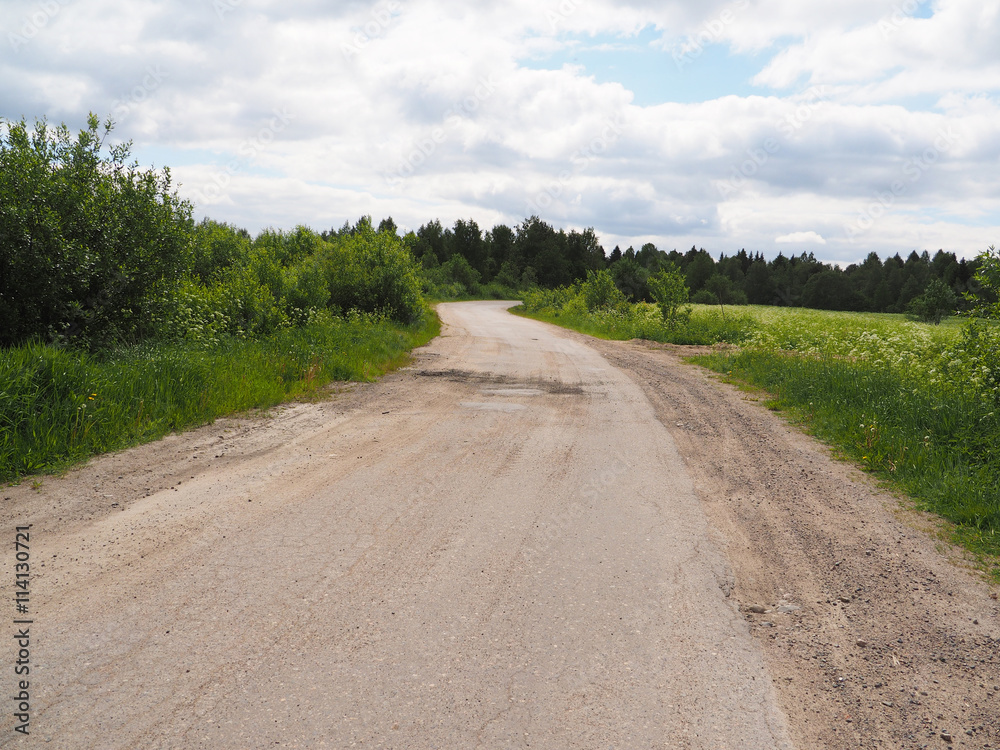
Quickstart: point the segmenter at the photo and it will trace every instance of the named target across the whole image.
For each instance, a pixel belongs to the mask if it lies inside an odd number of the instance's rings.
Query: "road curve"
[[[298,405],[240,435],[214,428],[99,460],[3,513],[34,524],[33,559],[45,562],[34,582],[38,605],[33,739],[48,747],[97,748],[790,748],[787,726],[760,651],[728,593],[734,582],[672,439],[640,388],[585,343],[553,327],[510,315],[500,301],[440,305],[444,334],[418,353],[412,367],[324,404]],[[74,499],[102,474],[119,476],[112,494]],[[176,464],[157,485],[144,461]],[[0,745],[19,746],[5,714]]]

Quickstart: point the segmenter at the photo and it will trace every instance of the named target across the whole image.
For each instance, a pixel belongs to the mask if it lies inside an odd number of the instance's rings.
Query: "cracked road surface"
[[[64,748],[344,748],[771,748],[792,746],[759,648],[729,594],[733,580],[672,439],[638,386],[589,347],[549,326],[511,316],[502,302],[441,305],[445,330],[406,370],[325,403],[296,405],[267,420],[222,423],[99,460],[62,478],[49,478],[40,492],[8,487],[3,514],[33,525],[36,655],[31,742]],[[0,744],[13,743],[6,710]]]

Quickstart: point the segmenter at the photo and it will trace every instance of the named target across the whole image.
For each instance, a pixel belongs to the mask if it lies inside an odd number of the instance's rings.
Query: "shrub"
[[[669,329],[674,329],[687,323],[691,314],[691,307],[681,308],[688,302],[689,290],[685,282],[685,276],[675,267],[670,267],[650,276],[647,282],[648,287],[661,313],[663,321]]]
[[[360,223],[353,234],[339,237],[322,250],[330,291],[329,305],[336,311],[354,310],[381,315],[405,323],[411,323],[421,319],[423,312],[420,279],[417,262],[398,236],[388,231],[375,232],[370,225]]]
[[[65,126],[51,130],[44,121],[37,122],[32,133],[24,121],[6,123],[5,134],[0,130],[0,345],[11,345],[34,338],[77,342],[92,347],[148,335],[149,306],[164,289],[182,277],[189,264],[190,206],[171,192],[170,172],[142,171],[134,164],[128,166],[129,144],[113,147],[107,155],[102,153],[104,141],[113,128],[110,120],[99,134],[99,120],[91,114],[86,128],[74,139]]]
[[[587,280],[581,284],[580,289],[585,306],[588,311],[593,311],[606,308],[615,309],[627,303],[626,297],[618,287],[608,270],[587,270]]]

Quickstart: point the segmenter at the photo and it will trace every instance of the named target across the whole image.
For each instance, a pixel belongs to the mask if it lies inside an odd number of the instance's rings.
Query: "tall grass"
[[[748,340],[758,328],[757,322],[750,316],[739,312],[740,308],[727,308],[724,312],[713,306],[693,305],[690,318],[681,325],[670,327],[664,321],[657,307],[646,303],[630,304],[619,307],[589,310],[572,302],[563,306],[549,305],[531,307],[527,304],[511,309],[516,314],[569,328],[595,337],[616,340],[644,339],[653,341],[683,345],[709,345],[720,342],[738,344]]]
[[[437,317],[429,312],[421,323],[408,326],[360,315],[337,318],[323,314],[304,327],[284,329],[261,340],[226,339],[207,350],[202,343],[149,344],[117,349],[98,355],[34,344],[2,350],[0,359],[0,479],[10,481],[24,475],[58,468],[93,455],[151,440],[178,429],[208,422],[220,416],[249,409],[269,407],[314,391],[335,380],[370,380],[406,361],[408,351],[429,341],[440,331]]]
[[[802,419],[810,431],[871,471],[905,492],[921,506],[956,524],[956,536],[974,551],[1000,556],[1000,421],[997,403],[970,389],[929,387],[920,376],[889,364],[847,359],[830,355],[802,356],[786,352],[746,350],[737,352],[719,352],[695,357],[691,360],[734,379],[760,387],[775,397],[776,407],[788,409]],[[1000,567],[994,559],[995,575],[1000,576]]]

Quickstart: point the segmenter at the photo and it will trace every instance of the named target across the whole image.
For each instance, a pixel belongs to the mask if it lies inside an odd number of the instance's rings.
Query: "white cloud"
[[[885,254],[943,247],[970,256],[996,240],[1000,207],[1000,69],[991,42],[998,37],[1000,0],[936,0],[933,18],[904,17],[887,33],[896,1],[849,0],[823,5],[771,0],[721,2],[568,0],[468,3],[415,0],[347,3],[332,9],[319,2],[280,4],[266,0],[231,0],[220,15],[211,2],[138,0],[125,6],[99,1],[63,5],[26,44],[0,55],[0,116],[43,116],[80,128],[88,111],[119,115],[118,138],[133,139],[137,156],[173,157],[182,195],[199,199],[198,212],[249,226],[338,225],[366,213],[415,227],[431,219],[474,218],[485,228],[500,220],[513,226],[534,209],[561,227],[595,227],[608,247],[652,241],[666,249],[697,244],[716,252],[745,248],[767,252],[822,241],[830,259],[855,260],[873,249]],[[578,66],[536,71],[519,62],[577,44],[599,54],[587,35],[621,35],[621,44],[604,44],[617,55],[643,26],[662,34],[663,65],[674,66],[670,52],[692,40],[766,52],[754,71],[761,94],[640,107],[628,87]],[[8,28],[19,28],[38,6],[18,0],[3,5]],[[683,72],[699,72],[699,56]],[[288,121],[274,128],[275,111]],[[955,135],[944,149],[941,133]]]
[[[823,245],[827,244],[825,239],[814,231],[809,231],[805,232],[796,232],[780,236],[775,238],[775,244],[816,244]]]

